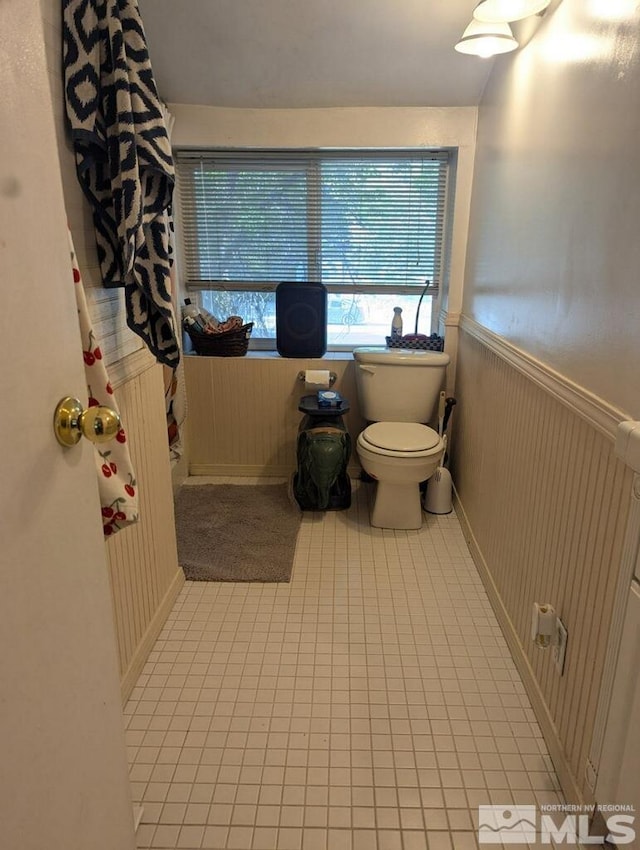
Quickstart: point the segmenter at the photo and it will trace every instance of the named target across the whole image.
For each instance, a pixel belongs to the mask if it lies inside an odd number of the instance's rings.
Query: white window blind
[[[430,280],[435,291],[441,282],[444,267],[450,151],[233,151],[189,150],[176,153],[180,206],[180,217],[187,288],[195,290],[210,289],[271,290],[281,281],[320,281],[334,292],[414,292]]]

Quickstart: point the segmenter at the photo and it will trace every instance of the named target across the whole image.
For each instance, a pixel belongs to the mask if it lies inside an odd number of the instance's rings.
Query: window
[[[419,332],[431,333],[431,303],[440,291],[446,263],[448,196],[451,151],[336,151],[181,151],[176,157],[181,207],[180,220],[187,289],[199,292],[202,305],[220,318],[235,313],[254,323],[252,339],[275,345],[275,288],[280,281],[320,281],[328,288],[328,340],[330,347],[345,348],[360,344],[384,344],[395,306],[402,306],[406,332],[414,332],[417,305],[428,281],[430,296],[421,303]]]

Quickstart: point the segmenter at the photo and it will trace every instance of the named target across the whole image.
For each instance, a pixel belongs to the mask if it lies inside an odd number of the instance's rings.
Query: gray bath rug
[[[301,521],[301,511],[289,500],[287,484],[252,485],[208,484],[204,485],[187,485],[180,488],[175,501],[178,559],[187,579],[197,581],[221,581],[290,582],[297,536]]]

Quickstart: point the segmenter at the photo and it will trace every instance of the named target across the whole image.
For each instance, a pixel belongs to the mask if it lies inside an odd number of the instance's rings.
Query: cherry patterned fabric
[[[121,427],[113,441],[94,445],[104,536],[110,536],[128,525],[137,522],[139,514],[136,476],[131,460],[125,427]],[[99,343],[95,335],[89,315],[84,289],[71,235],[69,231],[69,244],[72,264],[74,285],[82,341],[84,364],[88,393],[88,406],[104,405],[119,413],[114,394],[103,359]]]

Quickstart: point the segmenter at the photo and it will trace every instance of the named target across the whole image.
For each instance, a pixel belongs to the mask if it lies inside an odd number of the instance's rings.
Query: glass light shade
[[[545,9],[550,4],[551,0],[481,0],[474,11],[473,16],[476,20],[488,23],[510,22],[522,19],[537,14]]]
[[[455,45],[455,49],[459,52],[487,58],[494,55],[512,51],[518,47],[518,43],[514,37],[510,27],[507,23],[488,24],[477,20],[472,20],[465,30],[459,42]]]

